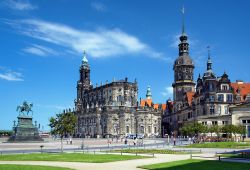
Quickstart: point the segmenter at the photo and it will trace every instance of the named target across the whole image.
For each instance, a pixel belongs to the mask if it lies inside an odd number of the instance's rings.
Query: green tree
[[[216,133],[218,140],[220,139],[220,133],[222,129],[220,129],[222,128],[217,125],[212,125],[211,128],[210,126],[208,130],[211,134],[212,137],[212,133]]]
[[[51,134],[55,135],[59,135],[61,140],[61,152],[63,152],[63,138],[65,135],[72,134],[74,131],[76,125],[77,119],[75,115],[71,112],[66,113],[56,114],[56,117],[51,117],[49,120],[49,125],[51,128]]]
[[[242,125],[238,125],[240,126],[236,126],[236,130],[238,134],[240,134],[242,139],[244,138],[242,137],[246,135],[246,127]],[[244,140],[243,141],[244,143]]]
[[[197,122],[193,122],[195,123],[184,124],[181,129],[181,133],[184,135],[194,136],[195,135],[200,135],[200,133],[206,133],[206,126],[203,125]]]
[[[236,130],[235,126],[230,124],[231,125],[225,125],[222,127],[221,128],[221,132],[226,134],[227,138],[227,142],[230,136],[232,141],[232,134],[235,134],[236,136]]]

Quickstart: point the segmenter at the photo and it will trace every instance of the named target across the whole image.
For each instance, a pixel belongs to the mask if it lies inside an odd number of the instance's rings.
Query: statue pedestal
[[[22,115],[20,115],[16,118],[18,118],[18,125],[13,127],[13,132],[14,132],[12,136],[8,139],[8,142],[19,142],[36,141],[43,141],[43,140],[39,135],[38,129],[37,127],[33,125],[32,118],[33,120],[32,116]]]

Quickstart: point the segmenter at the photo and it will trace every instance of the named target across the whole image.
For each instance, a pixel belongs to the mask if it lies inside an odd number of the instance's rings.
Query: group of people
[[[131,140],[134,140],[132,141],[134,146],[142,146],[143,144],[143,139],[139,139],[135,137]],[[124,141],[125,146],[129,145],[128,144],[128,138],[126,137]]]

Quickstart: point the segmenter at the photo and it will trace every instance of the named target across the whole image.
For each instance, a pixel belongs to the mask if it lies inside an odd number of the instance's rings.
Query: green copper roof
[[[152,97],[151,88],[152,87],[148,86],[147,89],[146,97],[149,98],[151,98]]]
[[[83,59],[82,60],[82,64],[87,65],[88,63],[88,61],[86,57],[86,53],[84,49]]]

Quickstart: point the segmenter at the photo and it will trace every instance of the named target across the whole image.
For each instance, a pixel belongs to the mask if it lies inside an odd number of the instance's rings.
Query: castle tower
[[[189,55],[189,48],[188,37],[185,32],[184,17],[184,7],[182,11],[183,16],[182,33],[180,37],[180,42],[178,46],[179,48],[179,55],[177,59],[176,59],[173,67],[174,73],[174,82],[172,85],[173,89],[174,109],[176,111],[180,110],[182,106],[182,102],[183,96],[186,92],[194,92],[195,90],[195,84],[193,80],[194,63]]]

